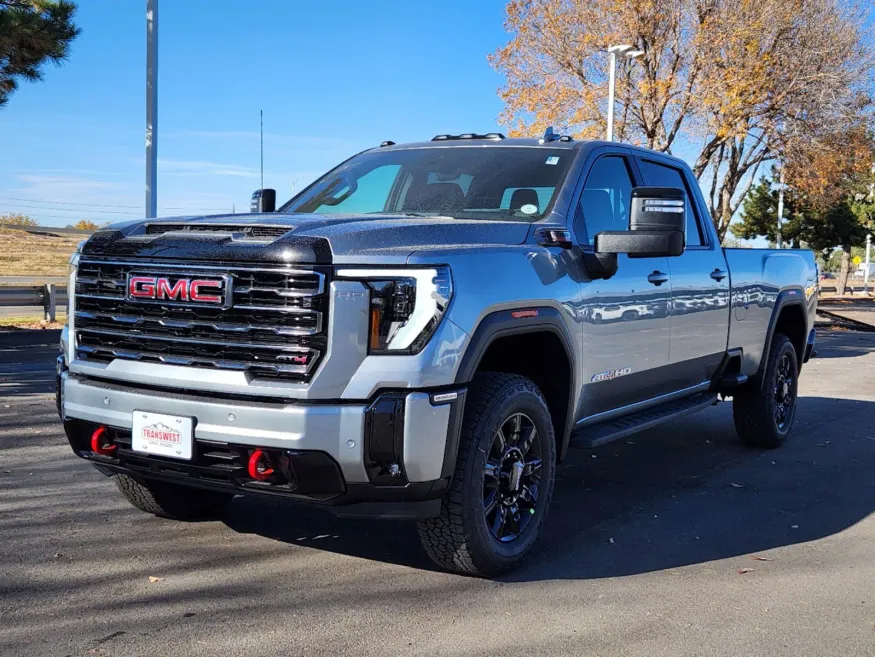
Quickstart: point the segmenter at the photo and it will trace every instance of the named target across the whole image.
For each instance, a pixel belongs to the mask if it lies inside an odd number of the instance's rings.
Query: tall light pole
[[[784,204],[784,191],[785,187],[784,180],[784,164],[782,160],[780,164],[779,184],[778,189],[779,193],[778,197],[777,216],[776,248],[781,249],[782,247],[782,228]]]
[[[157,54],[158,40],[158,0],[146,0],[147,54],[146,105],[146,201],[145,210],[146,218],[157,217],[157,84],[158,62]]]
[[[634,50],[632,45],[625,44],[621,45],[610,46],[607,51],[610,55],[609,70],[609,86],[608,103],[607,126],[607,141],[613,141],[613,127],[614,117],[616,64],[617,54],[619,53],[630,59],[636,58],[644,54],[644,51],[638,50]]]
[[[866,237],[865,247],[866,251],[865,256],[864,285],[863,291],[867,296],[869,292],[868,286],[870,271],[870,251],[872,235],[868,233]]]
[[[263,149],[264,145],[263,136],[263,110],[260,110],[260,189],[264,190],[264,164]]]

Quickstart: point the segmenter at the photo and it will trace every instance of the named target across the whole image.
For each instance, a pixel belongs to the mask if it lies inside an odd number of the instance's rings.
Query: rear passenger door
[[[720,363],[727,347],[730,291],[729,274],[724,255],[713,228],[703,222],[711,220],[704,205],[696,181],[670,161],[656,158],[638,157],[637,163],[646,185],[679,188],[686,190],[686,248],[682,256],[667,258],[671,277],[671,343],[669,361],[671,378],[677,388],[690,387],[710,380]]]
[[[583,303],[580,314],[582,339],[582,391],[579,415],[581,419],[650,399],[670,391],[663,380],[664,370],[668,363],[670,343],[670,321],[668,312],[671,290],[667,257],[632,258],[620,253],[617,273],[609,279],[589,280],[584,276],[582,284]],[[592,252],[594,236],[604,230],[628,230],[632,187],[642,184],[636,178],[630,156],[619,149],[604,149],[584,173],[574,214],[573,228],[577,242],[583,252]]]

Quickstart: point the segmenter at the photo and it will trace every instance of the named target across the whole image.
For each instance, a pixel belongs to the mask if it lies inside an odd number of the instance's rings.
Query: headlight
[[[445,266],[418,269],[360,269],[344,268],[337,271],[337,278],[360,280],[370,289],[368,346],[370,354],[415,354],[423,349],[436,330],[449,305],[452,295],[452,281],[449,268]]]
[[[68,266],[68,277],[74,273],[77,269],[83,247],[87,240],[82,240],[77,246],[70,258]]]

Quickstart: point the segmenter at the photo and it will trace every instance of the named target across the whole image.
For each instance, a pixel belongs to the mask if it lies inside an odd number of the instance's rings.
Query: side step
[[[668,421],[703,409],[717,402],[717,395],[713,393],[701,393],[691,397],[673,401],[645,410],[601,423],[579,428],[571,437],[570,446],[576,448],[592,448],[656,426]]]
[[[737,387],[747,383],[749,377],[744,374],[725,374],[720,378],[719,383],[720,390]]]

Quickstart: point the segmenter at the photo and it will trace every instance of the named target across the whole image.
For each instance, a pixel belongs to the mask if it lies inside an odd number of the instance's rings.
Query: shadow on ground
[[[875,351],[875,343],[871,334],[849,330],[845,328],[831,328],[818,328],[816,347],[817,359],[846,358],[864,356]]]
[[[780,450],[764,452],[746,449],[737,442],[728,404],[593,451],[576,451],[563,463],[544,536],[534,554],[521,569],[507,577],[509,581],[615,577],[696,564],[818,539],[848,528],[875,511],[875,429],[875,403],[810,396],[801,400],[792,442]],[[295,544],[376,560],[432,570],[411,524],[340,520],[320,511],[278,503],[265,504],[240,498],[230,506],[222,521],[237,532],[252,533]],[[854,426],[854,433],[834,428]]]
[[[15,331],[0,331],[0,395],[12,396],[52,392],[55,388],[55,361],[59,354],[60,330],[17,330]]]

